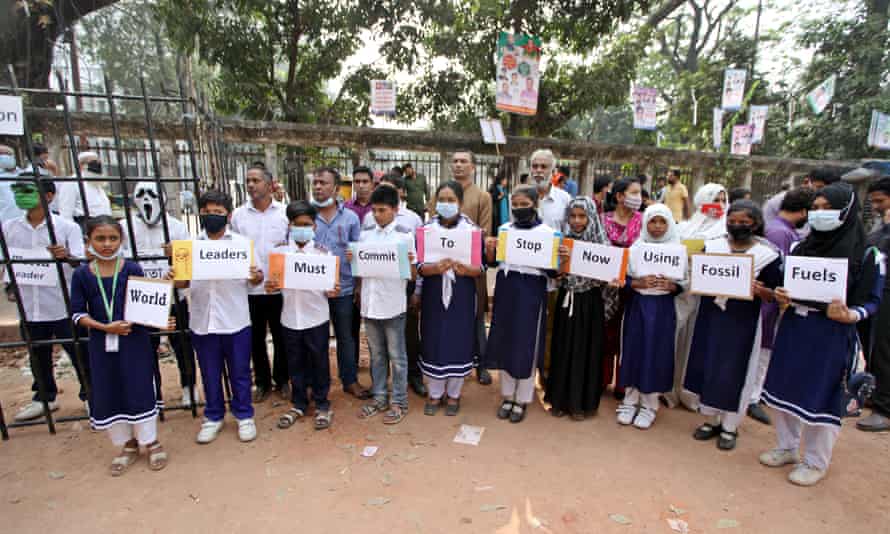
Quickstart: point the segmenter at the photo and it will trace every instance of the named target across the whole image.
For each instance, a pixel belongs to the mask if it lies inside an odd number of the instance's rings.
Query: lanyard
[[[105,309],[107,313],[108,321],[113,323],[114,298],[116,294],[116,288],[119,276],[118,270],[120,266],[121,257],[119,256],[116,261],[112,285],[112,297],[110,301],[107,296],[104,288],[104,284],[99,272],[97,263],[93,263],[94,270]]]

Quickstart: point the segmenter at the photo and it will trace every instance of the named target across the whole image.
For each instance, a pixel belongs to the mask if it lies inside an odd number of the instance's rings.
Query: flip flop
[[[329,410],[319,411],[316,415],[314,425],[315,430],[322,430],[326,429],[330,427],[332,422],[333,412]]]
[[[279,429],[286,429],[291,427],[298,420],[302,418],[305,414],[303,410],[296,408],[292,408],[280,416],[277,425]]]

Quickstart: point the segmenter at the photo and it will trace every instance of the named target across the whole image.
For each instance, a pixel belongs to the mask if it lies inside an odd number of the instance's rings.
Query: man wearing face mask
[[[251,353],[254,370],[255,391],[254,402],[264,402],[273,388],[278,391],[284,400],[290,400],[289,375],[281,325],[282,297],[280,292],[266,293],[262,285],[248,287],[248,298],[251,327]],[[288,223],[285,212],[286,207],[272,198],[274,178],[261,162],[256,162],[247,170],[245,184],[250,200],[233,212],[230,225],[233,231],[252,240],[261,272],[268,272],[268,257],[271,250],[287,241]],[[270,368],[266,342],[267,330],[271,332],[274,352],[273,364]]]
[[[475,184],[476,160],[474,153],[467,149],[459,149],[452,154],[451,170],[454,180],[460,184],[463,190],[463,201],[461,205],[461,212],[465,215],[486,234],[491,227],[492,221],[492,200],[490,194],[480,188]],[[491,384],[492,380],[490,373],[483,366],[487,339],[485,327],[485,320],[488,307],[488,293],[486,277],[476,277],[477,291],[476,348],[478,357],[477,378],[480,384],[485,385]],[[427,206],[427,213],[436,213],[435,198],[431,198]]]
[[[106,181],[98,181],[92,180],[103,176],[103,166],[97,153],[92,151],[88,151],[79,153],[78,160],[81,171],[81,176],[86,179],[83,183],[83,187],[86,200],[86,211],[84,208],[79,186],[76,182],[67,182],[60,189],[58,198],[55,204],[61,216],[67,219],[83,224],[87,216],[92,217],[100,215],[111,215],[111,204],[105,189]]]
[[[191,239],[187,226],[182,221],[165,213],[166,195],[163,189],[159,192],[155,182],[145,181],[136,183],[131,198],[137,212],[131,215],[136,254],[141,257],[170,255],[170,241]],[[186,374],[185,357],[193,358],[191,354],[186,355],[184,344],[180,334],[171,334],[170,337],[176,357],[180,375],[180,383],[182,387],[182,405],[191,406],[194,383]],[[166,259],[139,261],[146,277],[162,279],[171,270]],[[129,240],[128,218],[122,221],[123,231],[123,249],[127,258],[134,259],[134,252]],[[183,324],[188,324],[187,290],[177,290],[179,305],[184,317]],[[161,339],[153,335],[150,339],[156,352]],[[166,219],[170,240],[165,239],[163,219]]]

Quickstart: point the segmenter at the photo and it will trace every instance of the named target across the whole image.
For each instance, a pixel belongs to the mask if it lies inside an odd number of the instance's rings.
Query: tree
[[[18,84],[23,87],[48,89],[56,41],[61,36],[80,19],[88,14],[115,3],[118,0],[1,0],[0,5],[0,65],[4,70],[3,78],[6,79],[6,65],[12,64]]]

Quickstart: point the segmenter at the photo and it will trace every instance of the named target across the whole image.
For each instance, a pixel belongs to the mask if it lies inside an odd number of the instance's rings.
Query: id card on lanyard
[[[119,277],[120,257],[118,257],[115,264],[113,279],[112,284],[111,298],[110,301],[105,291],[104,284],[100,275],[97,262],[93,262],[94,271],[102,299],[107,315],[109,323],[114,322],[113,316],[114,306],[114,302],[117,284]],[[105,352],[119,352],[119,336],[116,334],[105,333]]]

